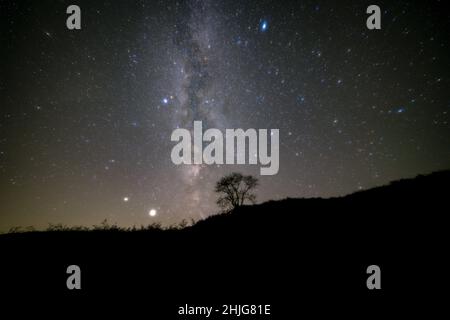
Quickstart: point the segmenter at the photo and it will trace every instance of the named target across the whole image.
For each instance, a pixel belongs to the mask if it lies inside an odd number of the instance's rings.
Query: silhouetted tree
[[[221,178],[216,184],[215,188],[215,192],[219,193],[220,197],[218,198],[217,203],[223,210],[228,211],[233,209],[244,204],[245,201],[249,201],[251,203],[255,203],[256,195],[252,192],[258,184],[258,179],[250,175],[246,176],[239,173],[232,173]]]

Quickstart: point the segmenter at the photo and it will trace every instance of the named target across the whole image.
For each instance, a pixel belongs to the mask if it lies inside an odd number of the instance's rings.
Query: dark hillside
[[[231,213],[211,217],[183,230],[122,232],[118,231],[62,231],[0,235],[2,287],[10,297],[35,297],[48,296],[72,302],[75,296],[81,305],[95,297],[107,297],[108,301],[133,301],[150,300],[158,306],[147,312],[169,314],[178,304],[193,303],[270,303],[277,315],[305,310],[316,310],[317,314],[330,312],[328,308],[321,308],[316,301],[321,301],[331,308],[352,310],[352,303],[368,307],[374,304],[400,308],[416,303],[416,307],[423,306],[424,298],[443,299],[436,289],[443,285],[445,270],[449,271],[444,252],[448,252],[448,211],[450,172],[446,171],[402,181],[339,198],[325,199],[290,199],[240,207]],[[68,291],[65,286],[66,267],[71,264],[79,264],[83,273],[83,289],[78,292]],[[382,290],[377,292],[366,290],[366,267],[372,264],[378,264],[382,271]]]

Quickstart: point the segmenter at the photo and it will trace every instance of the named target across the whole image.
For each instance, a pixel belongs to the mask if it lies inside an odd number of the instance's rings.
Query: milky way
[[[31,225],[41,228],[53,223],[84,225],[98,224],[104,219],[124,226],[154,223],[170,224],[199,219],[218,212],[214,184],[222,175],[235,171],[254,175],[260,179],[257,201],[290,197],[326,197],[342,195],[423,173],[450,168],[450,51],[448,10],[442,1],[401,1],[376,3],[382,8],[382,29],[371,31],[366,28],[366,9],[369,3],[361,1],[292,1],[76,1],[82,11],[82,30],[68,31],[65,25],[67,1],[5,1],[1,3],[0,138],[0,230]],[[171,132],[177,128],[192,129],[194,120],[202,120],[204,128],[280,129],[280,170],[276,176],[259,176],[259,166],[241,165],[208,165],[175,166],[171,160]]]

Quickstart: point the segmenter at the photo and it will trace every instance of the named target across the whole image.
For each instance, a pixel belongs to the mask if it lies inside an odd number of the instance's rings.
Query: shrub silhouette
[[[258,179],[250,175],[245,176],[240,173],[232,173],[221,178],[216,184],[215,188],[215,192],[219,193],[220,197],[218,198],[217,203],[224,211],[229,211],[234,209],[242,205],[247,201],[254,204],[256,199],[256,195],[252,192],[258,184]]]

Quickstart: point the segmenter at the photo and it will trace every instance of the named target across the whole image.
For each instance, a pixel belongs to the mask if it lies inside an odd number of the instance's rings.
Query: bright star
[[[155,217],[157,213],[156,209],[151,209],[149,212],[149,216],[151,217]]]
[[[124,202],[128,202],[129,201],[129,197],[124,197],[123,200]]]
[[[268,28],[268,22],[266,20],[262,20],[260,24],[260,30],[261,32],[265,32]]]
[[[168,104],[169,100],[167,98],[163,98],[162,102],[165,104]]]

